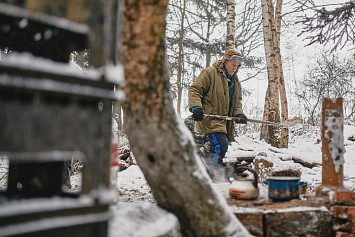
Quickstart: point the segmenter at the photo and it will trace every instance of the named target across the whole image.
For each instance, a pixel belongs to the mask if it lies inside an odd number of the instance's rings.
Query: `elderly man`
[[[222,164],[223,159],[228,149],[229,142],[234,141],[234,134],[235,126],[234,121],[229,121],[204,117],[202,115],[207,114],[238,117],[238,122],[246,124],[248,119],[243,113],[241,101],[242,99],[242,92],[241,85],[237,76],[238,69],[240,68],[243,58],[241,54],[234,50],[228,50],[222,59],[217,61],[211,66],[203,70],[193,83],[189,89],[189,110],[193,113],[193,117],[195,121],[195,128],[197,132],[207,133],[210,143],[210,152],[207,160],[215,164]]]

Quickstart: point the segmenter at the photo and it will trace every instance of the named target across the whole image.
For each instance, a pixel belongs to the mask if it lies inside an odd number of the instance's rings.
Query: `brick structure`
[[[345,191],[337,191],[334,196],[332,201],[334,205],[331,209],[332,210],[333,224],[333,229],[336,233],[335,237],[355,237],[355,192]]]

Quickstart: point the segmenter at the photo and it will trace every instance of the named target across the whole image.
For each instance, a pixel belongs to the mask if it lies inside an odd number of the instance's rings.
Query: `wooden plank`
[[[322,106],[322,173],[322,186],[326,186],[341,187],[343,184],[343,166],[344,160],[343,155],[344,151],[343,142],[343,110],[342,106],[343,100],[342,98],[332,99],[328,98],[324,98]]]

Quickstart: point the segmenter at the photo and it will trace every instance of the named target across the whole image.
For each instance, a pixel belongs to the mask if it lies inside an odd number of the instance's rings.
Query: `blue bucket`
[[[276,177],[267,177],[267,179],[263,181],[265,182],[263,183],[268,184],[268,195],[269,199],[280,201],[285,200],[298,199],[299,197],[299,186],[305,184],[304,182],[300,182],[300,177],[298,177],[274,176]]]

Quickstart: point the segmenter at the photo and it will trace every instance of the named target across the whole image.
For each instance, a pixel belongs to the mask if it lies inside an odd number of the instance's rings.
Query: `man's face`
[[[225,64],[225,67],[230,75],[233,75],[238,68],[239,67],[239,63],[235,62],[236,61],[226,60],[224,64]]]

